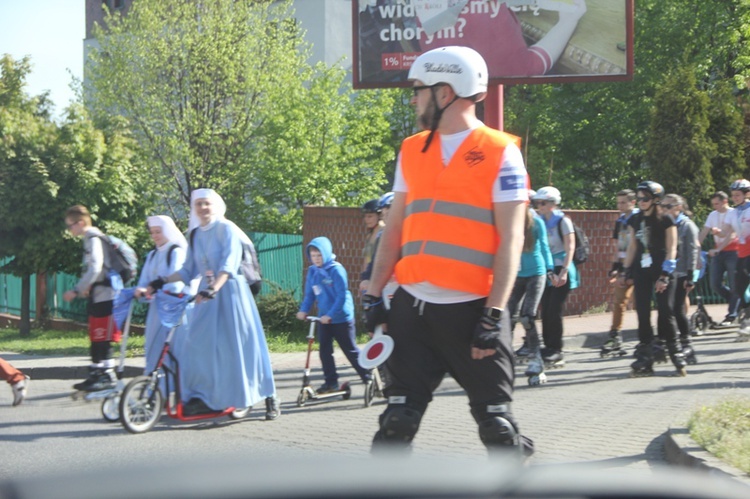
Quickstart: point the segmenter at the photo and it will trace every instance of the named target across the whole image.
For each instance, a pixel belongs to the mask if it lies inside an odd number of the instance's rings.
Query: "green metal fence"
[[[267,294],[278,288],[293,294],[296,300],[301,300],[303,271],[302,236],[256,232],[248,234],[255,244],[262,270],[265,283],[262,288],[261,295]],[[85,322],[87,318],[85,300],[76,300],[67,304],[62,298],[64,292],[73,288],[79,277],[63,273],[58,273],[47,276],[47,285],[46,304],[51,316]],[[21,278],[6,274],[0,274],[0,313],[20,315],[21,307]],[[31,319],[36,318],[36,274],[31,277]],[[134,323],[144,323],[147,306],[138,304],[134,310]]]

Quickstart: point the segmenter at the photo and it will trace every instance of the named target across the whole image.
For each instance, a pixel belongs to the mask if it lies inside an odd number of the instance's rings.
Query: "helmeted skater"
[[[527,176],[517,137],[488,128],[476,118],[475,106],[487,93],[487,67],[481,56],[471,48],[451,46],[425,52],[414,61],[409,73],[414,93],[412,100],[422,132],[406,139],[402,144],[393,189],[394,197],[386,228],[381,240],[368,292],[364,298],[370,332],[387,321],[387,333],[396,343],[386,363],[389,381],[384,393],[389,399],[373,441],[373,449],[410,447],[433,393],[447,371],[465,388],[481,441],[490,449],[532,450],[531,441],[521,436],[511,410],[514,374],[508,315],[504,310],[517,273],[523,242],[524,218],[527,207]],[[392,299],[387,319],[381,293],[394,271],[400,286]]]
[[[685,375],[685,360],[677,344],[676,333],[676,324],[673,312],[676,282],[673,275],[676,267],[677,231],[673,221],[670,217],[660,214],[657,207],[665,195],[664,188],[658,183],[651,181],[642,181],[636,188],[638,206],[640,211],[629,218],[629,240],[627,253],[623,264],[624,270],[618,278],[621,284],[632,278],[634,284],[635,302],[638,320],[639,344],[636,348],[636,359],[631,366],[633,376],[648,376],[653,375],[654,351],[654,335],[650,320],[652,296],[655,292],[658,311],[658,337],[666,346],[669,356],[679,375]]]

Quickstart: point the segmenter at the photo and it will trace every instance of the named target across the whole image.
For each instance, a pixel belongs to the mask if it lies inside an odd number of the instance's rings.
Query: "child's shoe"
[[[327,383],[323,383],[316,391],[317,394],[322,394],[339,391],[340,387],[338,383],[329,384]]]
[[[14,397],[13,406],[17,406],[21,404],[27,395],[27,391],[28,383],[30,379],[28,375],[24,379],[12,385],[11,386],[13,393]]]

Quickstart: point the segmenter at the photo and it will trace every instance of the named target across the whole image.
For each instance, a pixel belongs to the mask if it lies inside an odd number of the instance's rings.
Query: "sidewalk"
[[[749,343],[734,343],[735,332],[713,333],[694,339],[700,363],[696,366],[688,366],[688,378],[669,377],[671,366],[662,363],[656,366],[657,375],[651,378],[627,379],[630,356],[614,359],[600,359],[598,348],[607,337],[612,317],[608,313],[565,318],[565,347],[567,366],[548,372],[549,382],[541,387],[527,387],[521,369],[517,373],[515,411],[525,430],[538,441],[540,450],[536,462],[591,460],[595,462],[627,462],[664,459],[671,463],[708,469],[714,473],[726,474],[750,486],[750,479],[707,453],[690,439],[685,425],[689,414],[699,405],[712,402],[732,390],[745,394],[750,393]],[[465,436],[461,439],[443,429],[465,428],[467,414],[466,401],[457,385],[447,380],[440,388],[425,420],[418,444],[424,449],[442,448],[458,452],[476,452],[475,429],[467,427]],[[305,425],[314,425],[314,418],[339,418],[342,431],[360,427],[361,423],[348,420],[350,411],[332,410],[333,406],[299,410],[294,404],[305,360],[305,352],[271,354],[285,413],[283,425],[292,423],[293,418],[305,417]],[[9,353],[0,353],[5,358],[32,378],[30,397],[47,389],[45,382],[58,387],[65,380],[82,379],[87,375],[88,357],[40,357]],[[625,346],[630,352],[636,341],[636,317],[634,312],[627,312],[624,329]],[[125,378],[142,374],[144,358],[126,359]],[[354,380],[356,376],[337,348],[337,360],[342,378]],[[708,305],[708,311],[715,320],[724,317],[725,305]],[[319,358],[314,354],[312,358],[313,378],[320,374]],[[351,403],[360,404],[360,387],[355,384]],[[316,445],[347,445],[345,440],[336,444],[327,436]],[[282,430],[287,437],[298,429],[293,425]],[[643,445],[643,441],[658,445],[658,450]],[[516,344],[520,343],[522,334],[516,328]],[[382,409],[372,406],[373,416]]]

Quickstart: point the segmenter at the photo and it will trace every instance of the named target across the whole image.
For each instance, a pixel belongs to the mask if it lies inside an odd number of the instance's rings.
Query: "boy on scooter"
[[[305,320],[314,303],[317,302],[318,314],[321,318],[318,333],[320,359],[326,381],[315,392],[319,394],[334,392],[339,390],[338,376],[333,355],[333,340],[335,339],[349,361],[366,385],[372,382],[370,372],[359,365],[358,358],[359,350],[356,344],[353,299],[348,287],[348,278],[346,269],[337,261],[330,240],[325,237],[316,237],[307,246],[307,255],[312,265],[308,268],[303,299],[296,317],[300,320]]]

